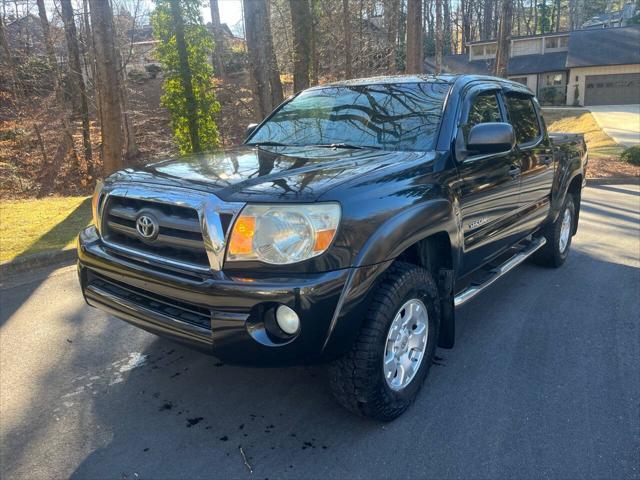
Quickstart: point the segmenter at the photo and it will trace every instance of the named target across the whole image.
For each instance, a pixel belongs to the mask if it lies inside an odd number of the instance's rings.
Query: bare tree
[[[212,57],[212,62],[214,69],[214,74],[221,78],[225,78],[226,74],[223,60],[226,49],[225,40],[221,24],[219,11],[218,0],[209,0],[212,21],[213,33],[215,45]]]
[[[311,52],[311,15],[308,0],[290,0],[290,7],[293,30],[294,48],[294,93],[309,87],[310,60]]]
[[[435,0],[436,13],[435,14],[435,59],[435,73],[438,74],[442,73],[443,44],[442,10],[442,0]]]
[[[54,90],[57,103],[63,110],[62,115],[63,133],[62,138],[51,161],[46,154],[39,128],[36,125],[36,133],[39,141],[45,164],[41,172],[40,179],[40,195],[44,195],[50,192],[53,185],[55,176],[59,172],[61,164],[68,153],[72,152],[74,158],[77,163],[77,156],[73,139],[73,133],[69,110],[66,99],[61,86],[61,76],[56,59],[50,32],[49,23],[44,3],[44,0],[37,0],[38,11],[43,32],[43,38],[45,45],[49,67],[52,72]]]
[[[407,7],[407,28],[406,51],[406,73],[421,73],[423,70],[422,11],[422,0],[408,0]]]
[[[96,62],[97,86],[100,101],[103,156],[103,175],[107,175],[124,167],[123,157],[124,137],[122,126],[122,110],[120,92],[120,77],[119,72],[120,64],[117,57],[114,33],[113,17],[110,3],[103,0],[89,0],[91,21],[94,38],[94,43]]]
[[[352,77],[352,34],[350,13],[349,6],[349,0],[342,0],[342,8],[343,22],[345,49],[345,76],[347,79]]]
[[[90,136],[90,131],[89,114],[86,87],[82,71],[77,33],[71,0],[60,0],[69,60],[70,75],[73,87],[74,97],[77,98],[79,110],[82,121],[83,144],[85,161],[91,170],[92,161],[92,150]]]
[[[502,0],[498,40],[498,46],[495,65],[495,76],[506,77],[507,73],[507,69],[510,53],[511,34],[513,10],[513,0]]]
[[[388,73],[392,74],[396,72],[396,46],[398,34],[398,15],[400,8],[400,0],[386,0],[384,7],[384,12],[387,25],[387,44],[388,53],[387,51]]]

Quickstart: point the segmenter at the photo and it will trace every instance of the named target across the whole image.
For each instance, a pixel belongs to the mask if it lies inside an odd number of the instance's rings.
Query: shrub
[[[621,159],[622,161],[636,166],[640,166],[640,146],[633,146],[623,151],[621,155]]]
[[[219,145],[218,131],[214,118],[220,107],[215,97],[213,86],[213,71],[208,57],[213,49],[213,38],[204,25],[200,14],[201,0],[156,0],[154,12],[151,17],[154,35],[160,41],[155,52],[164,72],[163,94],[161,98],[162,105],[169,110],[175,140],[182,154],[211,150]],[[181,32],[177,26],[181,25]]]
[[[155,79],[157,76],[162,70],[161,66],[157,65],[159,64],[151,63],[153,64],[148,64],[144,67],[147,72],[151,78]]]

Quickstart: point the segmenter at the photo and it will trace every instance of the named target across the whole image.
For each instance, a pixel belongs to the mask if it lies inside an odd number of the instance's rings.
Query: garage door
[[[598,75],[590,76],[586,76],[585,81],[586,88],[585,95],[585,105],[606,105],[635,104],[640,103],[640,73],[634,73],[630,74]]]

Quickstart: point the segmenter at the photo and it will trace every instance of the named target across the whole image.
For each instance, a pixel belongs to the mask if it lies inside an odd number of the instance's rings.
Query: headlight
[[[232,261],[256,260],[271,264],[287,264],[299,262],[321,254],[329,247],[335,236],[340,219],[340,206],[336,203],[324,203],[320,204],[276,205],[246,205],[234,223],[226,259]]]
[[[102,196],[103,183],[101,180],[97,180],[94,192],[92,199],[92,209],[93,221],[97,229],[100,233],[100,222],[101,218],[100,211]]]

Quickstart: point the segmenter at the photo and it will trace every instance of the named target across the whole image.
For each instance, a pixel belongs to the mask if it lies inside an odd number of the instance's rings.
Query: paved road
[[[496,284],[490,291],[459,310],[458,345],[453,351],[439,350],[437,362],[416,404],[398,421],[385,425],[356,418],[337,407],[329,396],[320,368],[254,369],[232,367],[139,330],[83,305],[72,267],[1,291],[0,370],[1,470],[2,479],[89,478],[414,478],[640,478],[640,338],[638,324],[640,317],[640,193],[637,186],[603,186],[586,190],[579,234],[567,264],[561,270],[546,270],[527,263]],[[243,460],[240,445],[254,473],[250,474]]]
[[[603,130],[618,143],[627,146],[640,145],[640,104],[632,105],[594,106],[587,107],[593,115],[596,121]]]

